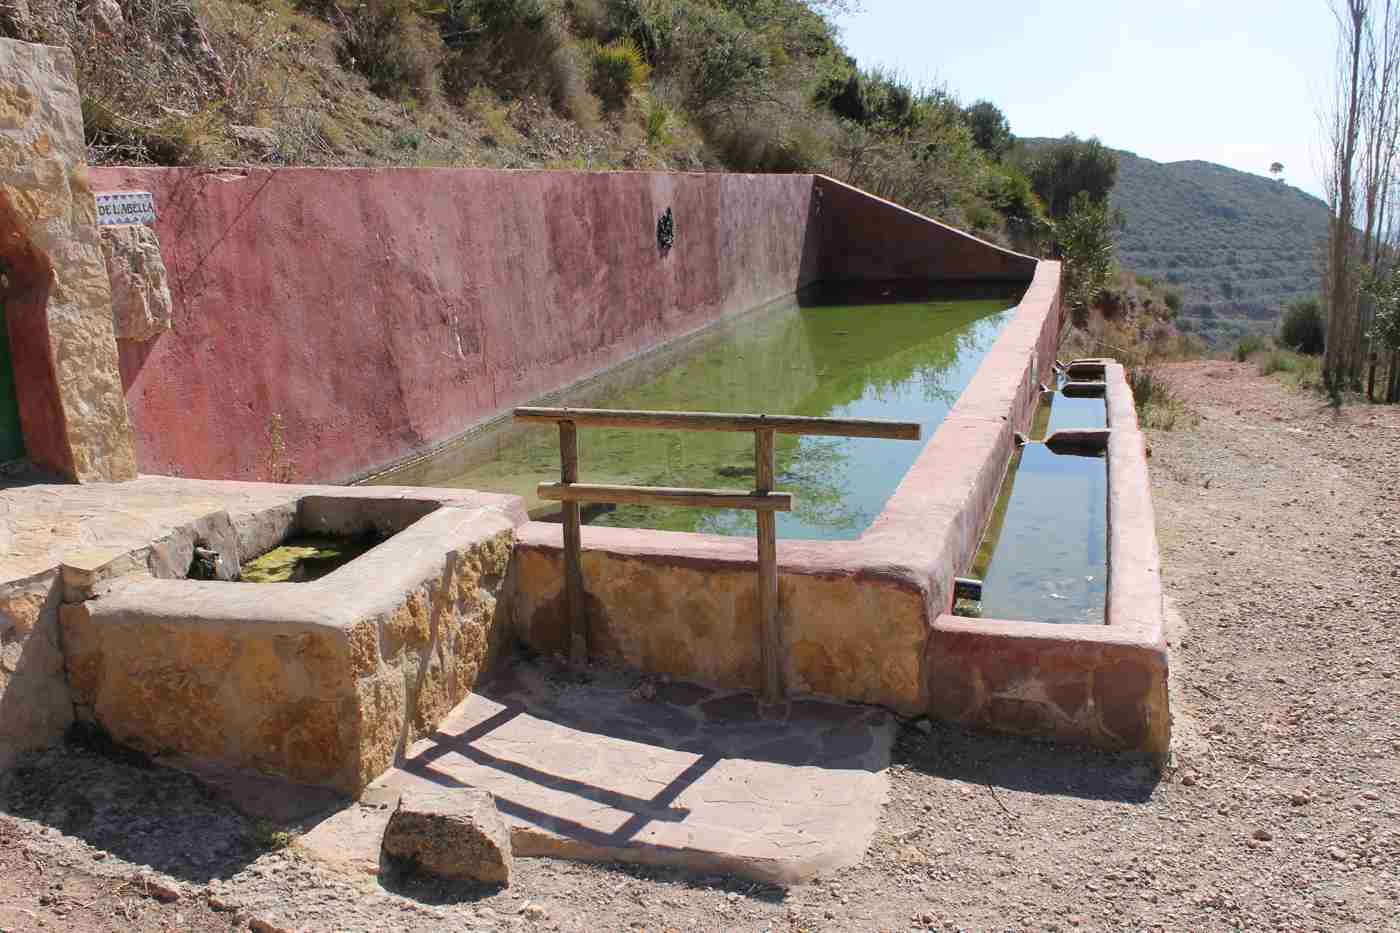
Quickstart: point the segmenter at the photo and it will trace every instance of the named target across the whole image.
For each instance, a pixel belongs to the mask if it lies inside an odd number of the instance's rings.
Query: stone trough
[[[680,864],[790,881],[858,859],[882,799],[893,712],[1165,756],[1170,740],[1162,598],[1144,444],[1121,366],[1079,360],[1073,378],[1103,378],[1107,409],[1109,601],[1103,626],[952,617],[954,580],[978,545],[1013,451],[1052,372],[1062,323],[1059,264],[1014,253],[823,176],[659,173],[105,168],[87,171],[74,63],[67,51],[0,40],[0,257],[8,271],[3,297],[27,457],[74,483],[130,481],[100,495],[57,488],[3,495],[0,576],[0,761],[55,739],[74,715],[151,754],[206,761],[357,795],[373,784],[487,785],[502,804],[515,845],[533,853]],[[779,542],[779,662],[791,702],[765,718],[748,709],[763,680],[752,539],[615,528],[584,528],[581,540],[593,662],[675,688],[652,700],[589,693],[564,703],[548,684],[510,682],[507,646],[547,657],[566,647],[560,526],[529,521],[518,498],[469,491],[208,482],[267,478],[349,482],[426,451],[528,402],[810,285],[883,280],[1011,283],[1026,290],[1010,322],[872,526],[856,540]],[[235,583],[242,562],[304,532],[383,535],[384,541],[312,583]],[[93,189],[150,194],[153,225],[99,234]],[[660,217],[676,219],[670,240],[658,246]],[[189,579],[206,557],[215,580]]]
[[[222,512],[157,547],[146,572],[131,572],[140,558],[63,569],[71,602],[60,615],[69,681],[78,709],[119,741],[154,754],[174,754],[263,772],[356,795],[467,696],[503,647],[507,573],[518,514],[514,499],[485,495],[438,498],[421,490],[368,496],[346,489],[332,495],[308,495],[247,518],[237,530]],[[376,532],[388,540],[315,582],[258,584],[184,579],[195,545],[219,550],[228,566],[275,546],[296,532],[349,535]]]

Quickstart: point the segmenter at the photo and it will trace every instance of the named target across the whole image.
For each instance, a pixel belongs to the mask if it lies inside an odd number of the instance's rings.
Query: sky
[[[860,12],[838,18],[844,45],[863,67],[884,64],[920,84],[945,86],[965,103],[989,99],[1005,113],[1017,137],[1098,136],[1106,145],[1161,162],[1200,159],[1267,176],[1271,162],[1282,162],[1287,183],[1321,196],[1319,111],[1329,94],[1337,27],[1325,0],[983,0],[862,0]]]

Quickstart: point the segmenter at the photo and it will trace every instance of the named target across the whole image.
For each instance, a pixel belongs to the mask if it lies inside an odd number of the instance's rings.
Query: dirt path
[[[1166,374],[1201,422],[1150,436],[1153,483],[1168,592],[1180,617],[1172,635],[1176,761],[1162,775],[1131,759],[924,724],[905,728],[898,739],[890,802],[865,862],[822,882],[788,889],[669,872],[521,859],[515,885],[506,893],[413,889],[412,900],[278,849],[268,833],[206,799],[198,786],[76,750],[48,754],[1,783],[0,929],[199,931],[236,928],[334,930],[804,931],[949,930],[1400,930],[1400,418],[1400,411],[1358,406],[1339,411],[1241,365],[1210,362],[1175,365]],[[143,863],[186,880],[181,900],[165,905],[128,881]],[[147,806],[119,806],[128,794],[146,794]]]

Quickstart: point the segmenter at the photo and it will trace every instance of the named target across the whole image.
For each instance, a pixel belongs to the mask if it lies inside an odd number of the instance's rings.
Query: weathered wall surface
[[[73,720],[73,711],[65,676],[58,629],[58,611],[62,590],[55,570],[24,580],[0,583],[0,772],[9,767],[18,755],[27,750],[45,746],[57,740]]]
[[[159,211],[156,227],[174,301],[173,330],[144,343],[121,341],[121,368],[143,471],[218,478],[260,478],[265,468],[269,416],[282,414],[285,456],[295,478],[342,482],[424,449],[512,406],[606,369],[643,350],[793,291],[818,275],[811,176],[690,175],[645,173],[499,172],[480,170],[294,170],[215,173],[180,169],[93,169],[96,188],[152,190]],[[667,207],[673,210],[677,239],[669,252],[657,248],[656,223]]]
[[[85,165],[86,150],[73,62],[70,51],[0,38],[0,267],[6,272],[2,295],[27,456],[40,465],[78,482],[133,479],[136,469],[132,436],[118,372],[109,287]]]
[[[590,654],[641,670],[723,687],[757,689],[762,683],[761,637],[758,622],[754,541],[741,538],[635,529],[585,528],[583,570],[587,595]],[[881,705],[912,715],[923,711],[922,657],[929,626],[920,587],[870,571],[858,542],[783,541],[778,543],[782,679],[790,693],[828,696]],[[515,623],[519,639],[539,651],[567,651],[569,638],[561,591],[563,571],[560,524],[529,522],[520,527],[516,553]]]
[[[818,175],[815,185],[821,224],[821,277],[828,281],[883,279],[998,279],[1026,282],[1035,272],[1037,259],[996,247],[977,238],[835,180]]]

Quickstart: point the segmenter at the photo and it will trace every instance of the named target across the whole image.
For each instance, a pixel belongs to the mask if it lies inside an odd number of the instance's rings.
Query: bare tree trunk
[[[1335,10],[1341,32],[1338,67],[1340,78],[1348,83],[1339,86],[1335,112],[1331,115],[1332,162],[1329,183],[1333,213],[1328,274],[1330,280],[1327,337],[1323,367],[1324,382],[1334,391],[1343,388],[1348,376],[1355,314],[1352,255],[1355,165],[1363,99],[1363,63],[1368,32],[1369,0],[1345,0],[1345,12]]]
[[[1396,91],[1400,80],[1400,19],[1393,0],[1385,0],[1379,34],[1368,45],[1365,66],[1372,76],[1363,98],[1362,124],[1364,201],[1365,221],[1360,260],[1374,274],[1379,274],[1378,264],[1387,235],[1385,227],[1394,173],[1397,144],[1400,139],[1400,94]],[[1360,389],[1362,368],[1368,363],[1374,373],[1375,348],[1370,336],[1375,308],[1373,299],[1363,292],[1359,295],[1353,330],[1348,339],[1350,360],[1348,382]]]

